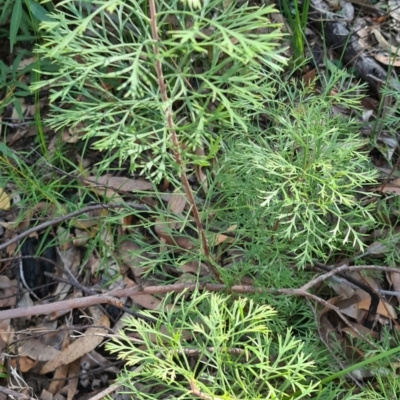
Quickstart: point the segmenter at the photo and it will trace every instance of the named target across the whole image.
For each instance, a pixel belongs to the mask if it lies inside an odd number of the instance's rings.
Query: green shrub
[[[321,94],[316,95],[305,89],[289,89],[288,85],[286,96],[278,101],[269,103],[265,111],[270,121],[267,128],[254,129],[244,140],[237,140],[228,147],[216,179],[220,189],[220,209],[228,210],[219,213],[219,219],[238,225],[238,230],[252,239],[253,243],[262,243],[264,249],[256,247],[263,265],[274,265],[275,259],[284,258],[289,254],[296,259],[298,265],[303,266],[314,258],[326,261],[335,250],[348,248],[359,249],[364,247],[362,240],[363,234],[376,225],[371,211],[374,206],[369,200],[373,195],[365,190],[366,186],[376,183],[377,173],[364,149],[366,143],[358,133],[359,123],[340,114],[331,114],[334,107],[350,107],[357,102],[356,86],[352,98],[350,93],[333,96]]]
[[[270,23],[268,17],[275,9],[271,6],[251,7],[246,4],[239,5],[235,2],[207,1],[199,9],[178,1],[157,1],[157,25],[160,41],[155,41],[152,35],[147,1],[100,0],[94,7],[88,3],[64,2],[62,13],[53,13],[52,20],[42,23],[45,39],[37,51],[40,57],[47,57],[59,66],[58,72],[52,74],[48,81],[39,83],[35,88],[50,84],[53,113],[48,122],[55,129],[78,126],[85,139],[90,139],[95,149],[109,152],[101,163],[106,169],[113,160],[129,160],[131,171],[142,172],[156,181],[167,175],[172,180],[177,174],[171,151],[170,130],[166,123],[166,107],[171,107],[174,128],[185,151],[181,155],[185,162],[206,162],[202,159],[194,160],[194,149],[218,142],[221,136],[229,136],[238,129],[247,130],[249,123],[249,110],[261,109],[265,101],[271,97],[270,76],[269,71],[278,71],[285,62],[277,49],[282,36],[278,25]],[[161,100],[161,83],[157,77],[156,62],[161,60],[168,101]],[[155,55],[154,46],[158,49],[159,55]],[[57,106],[62,101],[64,108]]]
[[[319,379],[311,354],[305,356],[302,342],[294,338],[289,329],[281,335],[274,333],[270,328],[275,324],[276,312],[268,305],[256,305],[253,301],[242,298],[232,301],[228,296],[206,293],[194,293],[191,300],[184,299],[184,295],[178,295],[169,311],[167,307],[160,308],[155,326],[142,320],[129,318],[123,331],[118,332],[122,340],[115,339],[106,346],[111,352],[118,352],[118,357],[127,361],[127,368],[118,380],[138,399],[152,399],[163,398],[186,399],[200,398],[213,399],[271,399],[290,398],[284,395],[298,391],[301,393],[292,398],[299,399],[317,391]],[[140,339],[132,342],[128,336],[129,332],[138,332]],[[173,298],[169,295],[163,304],[168,304]]]

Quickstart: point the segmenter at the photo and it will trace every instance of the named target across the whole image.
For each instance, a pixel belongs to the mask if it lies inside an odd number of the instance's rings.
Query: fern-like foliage
[[[126,360],[127,367],[119,379],[126,389],[138,399],[189,399],[198,398],[224,400],[280,399],[289,398],[290,393],[299,392],[294,398],[302,398],[317,391],[319,381],[314,364],[309,355],[304,355],[302,342],[294,338],[290,330],[281,335],[273,333],[270,328],[274,323],[276,312],[268,305],[257,305],[251,300],[243,298],[232,300],[229,296],[204,292],[192,294],[191,300],[185,298],[185,294],[178,295],[169,306],[172,297],[168,296],[163,303],[155,325],[142,320],[129,318],[123,331],[119,331],[120,338],[107,344],[108,350],[118,353],[119,358]],[[136,339],[132,340],[130,333],[135,333]]]
[[[170,132],[166,122],[166,106],[172,106],[174,127],[185,151],[182,157],[193,161],[194,150],[213,142],[222,135],[228,136],[236,130],[247,130],[249,122],[248,110],[261,109],[266,99],[271,97],[270,72],[279,70],[285,61],[278,50],[279,41],[282,37],[279,26],[270,22],[268,17],[275,9],[271,6],[251,7],[247,4],[216,0],[206,1],[198,7],[200,2],[156,1],[158,40],[153,37],[147,1],[119,0],[78,1],[63,1],[58,6],[60,12],[52,14],[48,21],[43,23],[44,43],[36,50],[40,57],[46,57],[60,67],[48,75],[50,79],[39,83],[35,88],[50,85],[53,113],[48,122],[55,129],[78,126],[84,138],[90,139],[95,149],[111,151],[112,155],[103,160],[102,165],[108,167],[112,159],[129,160],[131,171],[139,171],[157,181],[167,175],[173,180],[175,173],[171,152]],[[168,99],[167,104],[161,98],[156,69],[156,60],[161,61]]]

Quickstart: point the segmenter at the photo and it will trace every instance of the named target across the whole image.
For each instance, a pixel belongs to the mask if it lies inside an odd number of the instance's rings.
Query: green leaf
[[[3,0],[2,4],[0,18],[0,24],[4,24],[5,22],[9,20],[9,18],[11,11],[12,0],[7,0],[5,3]]]
[[[52,21],[53,19],[48,15],[48,11],[42,6],[37,2],[33,0],[26,0],[26,3],[31,13],[37,20],[41,22],[46,21]]]
[[[14,98],[12,102],[12,103],[14,106],[19,117],[20,118],[22,119],[23,118],[23,114],[21,105],[20,101],[16,98]]]
[[[18,159],[14,152],[12,152],[8,146],[4,143],[0,143],[0,154],[13,159],[13,160],[18,161]]]
[[[13,47],[16,42],[17,34],[20,27],[20,25],[22,17],[22,0],[16,0],[14,4],[10,25],[10,34],[9,38],[10,42],[10,51],[13,51]]]

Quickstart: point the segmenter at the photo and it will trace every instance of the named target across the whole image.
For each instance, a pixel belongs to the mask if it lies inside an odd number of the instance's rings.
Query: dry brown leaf
[[[332,299],[327,300],[328,303],[334,305],[332,306],[337,306],[338,302],[339,304],[345,300],[342,296],[337,296],[335,297],[330,298]],[[332,310],[328,307],[324,307],[321,312],[320,317],[331,312]]]
[[[109,227],[104,227],[101,231],[100,235],[101,239],[101,243],[105,244],[104,245],[104,251],[106,252],[107,256],[112,256],[114,251],[114,242],[113,235]]]
[[[11,326],[11,321],[12,320],[8,319],[6,320],[0,321],[0,348],[3,349],[13,340],[14,330]]]
[[[133,179],[122,177],[117,177],[106,175],[99,177],[93,176],[89,176],[83,183],[91,188],[91,190],[102,196],[115,199],[121,197],[120,192],[129,192],[146,191],[153,190],[153,185],[149,182],[143,179]]]
[[[176,281],[177,284],[192,284],[196,283],[198,278],[194,275],[190,273],[182,273]]]
[[[30,137],[37,136],[37,130],[33,126],[23,129],[19,129],[14,133],[6,136],[6,144],[10,147],[16,142],[21,139]]]
[[[390,319],[397,319],[397,314],[393,306],[385,302],[380,301],[378,306],[377,313],[378,314],[382,316],[386,317]],[[369,298],[361,301],[358,304],[359,309],[365,310],[369,310],[370,305],[371,303],[371,299]]]
[[[400,188],[399,186],[395,186],[390,184],[388,184],[383,188],[382,193],[389,193],[393,194],[398,195],[400,194]]]
[[[195,169],[194,170],[197,181],[200,183],[201,187],[206,194],[208,190],[208,183],[206,174],[202,171],[202,166],[198,165],[195,165]],[[195,154],[200,157],[205,158],[205,153],[204,148],[202,145],[201,147],[197,147],[195,150]]]
[[[67,377],[69,365],[60,365],[56,370],[54,374],[53,380],[52,380],[48,389],[48,391],[54,395],[64,386],[65,380]],[[70,336],[67,334],[65,334],[64,337],[61,350],[64,350],[69,346],[70,342]]]
[[[388,52],[389,53],[394,56],[399,55],[399,48],[390,44],[380,32],[378,29],[372,29],[371,33],[374,35],[379,44],[383,50]],[[395,59],[396,61],[400,61],[400,59]]]
[[[6,276],[2,275],[0,278],[0,308],[10,307],[14,307],[16,304],[18,288],[18,284],[16,280],[11,280]]]
[[[400,194],[400,178],[397,178],[392,181],[388,183],[387,184],[383,183],[380,189],[382,190],[382,193],[387,193]]]
[[[240,284],[244,285],[253,286],[254,286],[254,279],[249,276],[243,276],[242,278],[241,276]]]
[[[343,314],[354,319],[358,321],[360,321],[364,315],[359,315],[361,314],[359,309],[358,304],[360,301],[360,296],[356,294],[355,294],[351,297],[346,299],[340,300],[336,302],[336,305],[340,310]]]
[[[344,299],[348,299],[352,297],[354,295],[355,289],[354,289],[344,282],[340,281],[333,281],[329,283],[331,284],[330,285],[337,295],[341,296]]]
[[[41,369],[40,374],[45,374],[55,370],[59,366],[65,364],[69,364],[76,360],[85,354],[95,349],[99,345],[101,344],[104,338],[95,334],[98,333],[107,333],[107,329],[94,327],[87,329],[84,336],[79,338],[72,343],[64,350],[60,352],[50,361],[45,364]],[[108,316],[103,315],[96,324],[109,328],[110,324]]]
[[[18,364],[21,372],[27,372],[37,365],[38,361],[36,360],[32,360],[32,359],[28,357],[20,356],[18,359]]]
[[[75,126],[70,128],[64,129],[61,137],[63,142],[73,144],[78,142],[85,133],[85,125],[84,123],[80,123]]]
[[[181,222],[180,222],[173,218],[168,218],[167,220],[163,220],[159,219],[156,220],[155,229],[156,232],[167,244],[174,245],[190,250],[194,247],[191,238],[182,235],[173,230],[179,230],[181,227]],[[176,215],[181,216],[187,204],[186,196],[182,193],[177,191],[170,196],[168,203],[168,208],[172,213]]]
[[[18,64],[17,71],[24,69],[25,67],[35,63],[36,61],[36,57],[29,57],[21,60]]]
[[[132,227],[133,221],[133,215],[126,215],[121,218],[121,224],[122,232],[125,232],[131,225]]]
[[[361,323],[364,319],[367,313],[367,310],[359,307],[359,304],[365,300],[370,301],[370,294],[359,288],[357,288],[354,293],[350,298],[339,301],[336,305],[339,307],[342,313],[350,317],[355,319],[357,322]],[[355,279],[360,281],[364,281],[368,284],[375,289],[379,289],[379,285],[375,282],[373,278],[367,277],[363,277],[356,271],[352,271],[354,272],[348,273]]]
[[[167,208],[173,213],[177,215],[182,215],[183,212],[185,208],[188,203],[186,197],[182,192],[181,194],[178,190],[176,192],[172,194],[168,202]]]
[[[308,71],[308,72],[304,74],[302,78],[304,83],[305,87],[310,87],[313,82],[315,81],[316,74],[316,70],[315,68]]]
[[[387,274],[388,278],[390,281],[395,292],[400,292],[400,275],[399,273],[395,273],[391,272]],[[396,296],[399,303],[400,303],[400,295]]]
[[[68,385],[67,400],[73,400],[76,392],[79,380],[80,367],[80,363],[79,360],[76,360],[69,365],[68,377],[69,377],[68,381]]]
[[[143,251],[139,245],[135,243],[131,240],[123,240],[118,247],[117,253],[124,264],[128,266],[132,271],[135,279],[137,283],[140,283],[141,276],[146,273],[151,266],[148,265],[144,267],[140,266],[143,261],[148,261],[150,257],[147,253]]]
[[[359,323],[353,323],[354,327],[362,334],[368,337],[369,336],[373,338],[378,338],[378,333],[365,327],[365,326]],[[346,328],[342,328],[342,332],[344,332],[350,336],[355,339],[359,338],[359,335],[350,327],[344,327]]]
[[[229,243],[233,243],[234,242],[234,238],[221,234],[217,234],[214,240],[214,245],[218,245],[226,241]],[[237,226],[238,225],[233,225],[229,227],[228,227],[226,231],[227,232],[233,232],[236,230]]]
[[[208,189],[208,186],[207,175],[205,174],[200,166],[196,166],[195,170],[195,174],[197,179],[201,186],[204,192],[207,193]]]
[[[60,352],[55,348],[44,343],[40,340],[36,338],[28,338],[18,349],[19,355],[26,356],[34,360],[41,361],[48,361],[54,359]],[[23,339],[23,335],[18,335],[18,339]]]
[[[65,250],[63,250],[58,248],[56,249],[58,258],[62,265],[63,269],[67,268],[73,273],[71,274],[76,274],[79,265],[81,265],[81,252],[76,246],[72,246]],[[54,293],[54,297],[58,300],[64,300],[67,296],[71,285],[67,283],[60,282],[57,287]],[[68,280],[69,278],[64,272],[63,277]],[[74,293],[76,296],[77,294],[75,291]],[[51,315],[53,316],[53,312]]]
[[[7,246],[6,251],[7,255],[12,256],[14,254],[15,254],[16,249],[18,244],[19,243],[15,242]]]
[[[167,223],[161,219],[157,219],[155,225],[155,232],[159,235],[161,239],[164,239],[165,243],[183,248],[189,250],[194,249],[194,244],[192,241],[192,239],[186,236],[173,235]]]
[[[57,228],[56,233],[58,246],[61,251],[65,251],[69,249],[72,245],[70,239],[70,229],[59,225]]]
[[[136,303],[146,309],[154,310],[160,307],[161,301],[155,297],[149,294],[136,294],[132,296],[129,297]],[[137,287],[136,283],[129,279],[130,278],[125,277],[124,280],[127,289],[133,287]],[[169,305],[166,305],[167,310],[169,307]]]
[[[319,320],[319,333],[322,339],[327,343],[334,339],[336,342],[340,342],[342,339],[335,328],[331,322],[327,313],[326,311],[324,314],[320,315]]]
[[[77,247],[85,247],[89,241],[94,235],[87,229],[83,230],[83,229],[76,228],[74,234],[74,236],[72,240],[72,244]]]
[[[379,102],[375,99],[371,97],[363,97],[360,102],[363,107],[368,110],[377,111],[377,110],[379,106]]]
[[[53,400],[53,395],[51,393],[44,389],[43,388],[39,399],[42,400]]]
[[[97,228],[99,224],[100,219],[105,217],[109,214],[109,210],[103,208],[103,209],[94,210],[87,213],[87,217],[80,219],[73,219],[72,221],[72,225],[76,228],[83,230],[87,230],[90,234],[91,230],[91,228]]]
[[[179,266],[179,269],[186,273],[198,274],[201,276],[205,276],[209,274],[209,268],[204,263],[200,263],[200,264],[196,261],[190,261],[192,262],[188,262],[183,265]]]

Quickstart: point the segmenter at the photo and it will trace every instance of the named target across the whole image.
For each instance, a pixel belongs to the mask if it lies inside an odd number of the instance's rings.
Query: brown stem
[[[168,98],[167,91],[163,74],[158,45],[160,41],[158,33],[156,15],[156,8],[154,0],[149,0],[150,18],[150,24],[152,33],[152,37],[155,43],[153,47],[155,58],[155,67],[162,101],[165,105],[164,113],[166,118],[166,124],[171,135],[171,139],[173,146],[173,154],[180,171],[180,179],[191,208],[201,242],[204,254],[207,260],[210,260],[210,252],[198,209],[185,172],[184,164],[182,160],[180,152],[181,148],[178,137],[174,128],[171,105]],[[218,282],[222,283],[219,273],[211,261],[209,267],[213,275]]]

